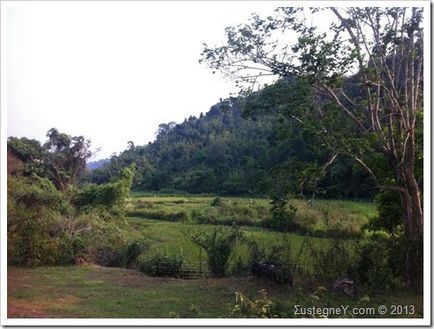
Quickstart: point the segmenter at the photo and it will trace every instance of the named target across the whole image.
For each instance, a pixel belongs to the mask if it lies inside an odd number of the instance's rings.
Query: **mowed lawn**
[[[309,296],[318,288],[314,282],[307,280],[292,288],[275,285],[253,277],[189,280],[169,278],[152,278],[135,271],[116,268],[106,268],[92,265],[81,267],[48,267],[28,268],[8,267],[8,318],[164,318],[177,317],[198,318],[231,317],[231,311],[235,302],[235,291],[241,292],[250,297],[255,297],[260,289],[266,289],[272,301],[288,312],[288,316],[292,317],[295,303],[307,306],[327,307],[344,305],[373,307],[396,304],[415,306],[415,313],[412,317],[422,317],[422,297],[405,292],[388,293],[370,297],[369,302],[360,303],[361,294],[350,298],[329,290],[320,295],[320,300],[314,300]]]
[[[133,318],[166,318],[175,316],[192,317],[214,317],[229,313],[230,305],[234,298],[233,291],[237,290],[237,280],[231,279],[225,279],[217,285],[215,280],[194,280],[189,281],[171,278],[152,278],[136,271],[117,268],[107,268],[95,266],[77,267],[41,267],[32,269],[12,267],[8,267],[8,317],[64,317]]]

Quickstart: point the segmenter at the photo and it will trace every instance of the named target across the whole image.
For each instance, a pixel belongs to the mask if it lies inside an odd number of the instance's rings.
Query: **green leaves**
[[[204,249],[208,255],[208,264],[209,268],[214,275],[220,277],[226,274],[229,258],[237,240],[241,237],[241,232],[237,229],[230,230],[221,228],[216,228],[209,232],[198,232],[190,237],[193,242]]]

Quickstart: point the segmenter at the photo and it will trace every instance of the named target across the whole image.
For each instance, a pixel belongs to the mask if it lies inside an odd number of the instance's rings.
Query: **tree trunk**
[[[422,289],[423,279],[423,213],[420,190],[414,174],[414,164],[415,152],[414,133],[410,132],[405,149],[406,153],[401,178],[405,185],[404,190],[400,193],[403,212],[403,222],[408,246],[406,258],[406,282],[408,287],[418,290]]]

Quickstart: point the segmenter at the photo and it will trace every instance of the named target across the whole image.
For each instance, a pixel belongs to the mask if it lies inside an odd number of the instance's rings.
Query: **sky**
[[[211,70],[198,62],[205,41],[210,45],[221,45],[224,40],[224,28],[244,22],[255,12],[262,15],[270,14],[278,4],[267,2],[109,2],[60,1],[56,2],[9,2],[6,8],[6,26],[7,136],[28,137],[44,142],[47,131],[53,127],[72,136],[81,135],[92,141],[92,150],[99,150],[91,160],[106,158],[125,149],[129,140],[140,146],[154,140],[158,125],[172,121],[181,122],[187,117],[207,112],[213,104],[237,91],[234,83],[218,74],[213,75]]]

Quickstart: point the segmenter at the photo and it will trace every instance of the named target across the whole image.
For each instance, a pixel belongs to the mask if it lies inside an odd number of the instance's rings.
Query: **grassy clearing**
[[[270,201],[266,199],[254,198],[237,198],[221,197],[219,205],[213,206],[214,197],[194,196],[145,196],[135,193],[130,200],[127,212],[130,216],[150,219],[186,222],[198,224],[231,225],[235,224],[240,225],[261,227],[265,225],[270,218],[269,210],[270,206]],[[318,200],[311,203],[305,200],[291,200],[291,204],[297,208],[295,222],[309,234],[321,236],[338,232],[351,236],[359,234],[361,226],[377,213],[373,203],[364,202],[329,200]]]
[[[311,275],[315,272],[314,263],[311,254],[312,249],[321,250],[331,245],[334,241],[325,234],[320,233],[343,230],[348,233],[360,232],[360,225],[366,223],[369,217],[376,214],[375,207],[371,203],[342,201],[326,201],[320,200],[310,203],[303,200],[292,200],[292,204],[297,208],[296,220],[303,225],[305,231],[303,235],[292,233],[276,232],[262,228],[269,215],[270,204],[268,199],[234,198],[219,198],[218,206],[212,205],[215,201],[215,197],[193,196],[145,196],[131,197],[127,211],[129,215],[134,216],[129,218],[129,234],[131,238],[147,241],[147,249],[139,259],[146,260],[161,254],[183,259],[185,265],[195,268],[203,267],[207,260],[207,254],[189,239],[193,233],[210,231],[219,226],[237,223],[243,233],[243,239],[238,242],[229,262],[229,272],[233,274],[249,267],[251,252],[248,241],[257,243],[258,247],[268,255],[273,256],[273,248],[280,245],[285,247],[278,259],[286,264],[296,265],[298,272],[304,275]],[[343,247],[351,254],[357,244],[353,239],[342,240]]]
[[[138,239],[142,239],[148,242],[148,247],[143,256],[146,257],[151,257],[162,252],[170,256],[182,256],[186,263],[193,265],[201,261],[206,262],[207,257],[205,252],[201,252],[199,247],[193,243],[190,239],[191,234],[198,232],[204,232],[214,229],[216,225],[199,225],[188,223],[171,222],[152,220],[145,220],[141,218],[129,218],[129,234],[131,238]],[[269,254],[274,245],[285,245],[285,263],[292,263],[296,262],[300,268],[302,273],[306,275],[312,274],[313,270],[313,264],[306,243],[314,248],[321,249],[333,242],[330,238],[307,237],[296,234],[270,231],[255,227],[242,227],[243,237],[249,241],[254,241]],[[249,253],[246,243],[240,241],[237,245],[231,257],[230,264],[230,269],[233,269],[239,259],[247,264]],[[347,239],[344,243],[349,249],[353,248],[355,242]]]
[[[415,317],[422,317],[422,296],[404,291],[380,293],[360,287],[354,297],[344,296],[331,290],[334,279],[319,281],[315,279],[315,262],[312,258],[311,248],[322,251],[334,243],[337,239],[271,231],[256,225],[264,219],[258,216],[253,218],[253,223],[240,226],[243,238],[237,244],[229,262],[229,277],[220,279],[206,278],[196,280],[150,277],[132,270],[92,266],[80,267],[70,267],[8,268],[8,317],[97,317],[150,318],[173,317],[231,317],[235,299],[235,292],[239,292],[250,298],[256,298],[260,289],[266,289],[273,304],[286,317],[294,317],[293,307],[296,303],[305,306],[328,307],[344,305],[373,307],[396,304],[415,306]],[[129,217],[123,229],[129,239],[145,241],[147,246],[139,257],[139,262],[160,254],[182,258],[185,264],[193,266],[199,262],[205,264],[208,255],[190,240],[190,236],[197,232],[206,232],[230,223],[223,220],[210,223],[204,222],[199,225],[193,216],[195,209],[206,214],[211,211],[220,216],[231,216],[237,220],[243,212],[268,212],[269,202],[265,199],[222,198],[220,206],[211,206],[214,197],[167,196],[141,196],[130,198],[129,213],[142,212],[140,216]],[[310,229],[327,229],[341,223],[356,230],[376,213],[372,204],[368,203],[340,201],[315,201],[313,205],[299,199],[292,201],[297,208],[297,219]],[[237,275],[237,266],[241,263],[247,267],[250,259],[249,241],[253,241],[270,256],[277,245],[284,246],[282,261],[287,264],[296,263],[298,270],[295,274],[294,287],[282,286],[247,276],[248,271]],[[357,245],[357,239],[339,239],[344,249],[351,253]],[[322,285],[328,289],[315,301],[310,295]],[[164,214],[167,218],[152,219],[151,212]],[[362,305],[360,300],[366,293],[371,299]],[[173,216],[181,212],[187,214],[184,218]],[[331,264],[327,263],[325,269],[330,270]]]
[[[252,277],[196,280],[185,280],[166,278],[150,278],[136,271],[114,268],[106,268],[94,266],[84,267],[50,267],[26,268],[8,267],[8,318],[27,317],[34,318],[43,317],[84,318],[88,317],[107,318],[155,318],[184,317],[199,318],[230,317],[232,308],[235,302],[235,290],[251,298],[256,297],[259,290],[266,289],[270,298],[276,307],[287,312],[289,317],[293,317],[294,304],[300,304],[304,306],[329,307],[342,305],[376,307],[382,304],[389,306],[393,304],[415,305],[415,313],[412,317],[422,317],[422,297],[404,292],[389,293],[385,295],[371,296],[368,304],[358,305],[362,292],[353,298],[337,294],[329,290],[320,295],[320,300],[313,300],[309,297],[317,288],[317,283],[305,280],[293,289],[277,286]]]

